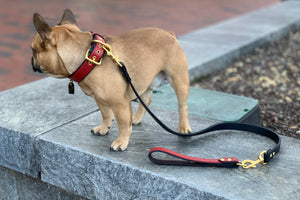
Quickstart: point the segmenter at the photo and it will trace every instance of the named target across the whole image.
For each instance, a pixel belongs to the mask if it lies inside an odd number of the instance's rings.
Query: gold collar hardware
[[[242,161],[236,164],[239,166],[241,166],[245,169],[252,168],[257,168],[255,167],[259,164],[265,165],[268,164],[264,162],[264,160],[263,155],[267,153],[266,149],[265,151],[262,151],[259,155],[257,160],[256,161],[247,159],[247,160]]]
[[[124,67],[123,66],[117,57],[113,55],[111,48],[111,46],[106,43],[99,40],[92,40],[92,42],[101,44],[103,49],[106,51],[107,55],[111,57],[113,61],[117,63],[120,67]]]
[[[89,64],[92,63],[99,66],[100,64],[101,66],[102,61],[102,57],[99,62],[95,61],[96,60],[96,56],[93,56],[93,59],[91,59],[88,57],[90,52],[90,50],[87,50],[85,57],[85,59],[89,61]]]

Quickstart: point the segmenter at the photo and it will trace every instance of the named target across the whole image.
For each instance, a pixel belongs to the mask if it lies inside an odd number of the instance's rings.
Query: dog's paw
[[[92,129],[91,132],[93,135],[102,136],[107,135],[110,129],[111,128],[103,125],[99,125],[101,126],[98,126]]]
[[[139,125],[141,123],[142,119],[142,117],[137,117],[136,114],[132,117],[132,124],[135,125]]]
[[[188,124],[184,126],[180,126],[178,129],[179,132],[182,133],[186,133],[187,134],[192,132],[192,131],[189,124]]]
[[[126,150],[128,145],[128,141],[123,141],[119,138],[115,140],[112,144],[110,148],[111,151],[124,151]]]

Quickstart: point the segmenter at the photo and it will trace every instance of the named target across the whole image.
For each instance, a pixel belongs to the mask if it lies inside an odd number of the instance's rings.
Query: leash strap
[[[259,164],[266,164],[277,155],[280,150],[281,140],[277,133],[264,127],[247,124],[239,123],[221,123],[215,124],[200,131],[187,134],[177,132],[173,130],[168,127],[160,120],[152,112],[146,105],[140,97],[133,85],[130,77],[124,63],[120,62],[117,57],[112,54],[111,48],[107,43],[103,44],[99,41],[94,41],[101,43],[108,56],[119,65],[120,69],[127,81],[130,85],[133,91],[141,103],[154,120],[164,129],[172,134],[179,136],[188,137],[205,134],[210,132],[224,130],[229,130],[244,131],[264,136],[269,138],[275,142],[275,146],[271,149],[262,151],[259,155],[257,160],[248,160],[240,161],[235,157],[215,159],[211,159],[199,158],[183,155],[167,149],[159,147],[155,147],[151,149],[148,154],[149,159],[153,162],[157,164],[165,165],[194,166],[205,166],[234,168],[235,167],[241,166],[244,168],[255,168]],[[158,154],[161,153],[166,154],[176,159],[177,160],[169,159],[160,159],[155,157],[154,154]]]
[[[191,156],[185,156],[169,150],[163,148],[157,147],[150,149],[148,156],[151,161],[157,164],[165,165],[202,166],[206,166],[223,167],[232,168],[240,166],[244,168],[251,168],[249,167],[255,168],[257,164],[261,164],[266,165],[280,150],[281,139],[276,133],[270,130],[263,127],[256,126],[248,124],[236,123],[220,123],[211,126],[201,131],[192,134],[192,136],[208,133],[213,131],[228,130],[232,130],[243,131],[252,133],[267,137],[275,142],[275,146],[271,149],[262,151],[258,157],[258,159],[254,161],[252,160],[248,160],[240,161],[236,158],[232,157],[233,158],[208,159],[189,157]],[[182,159],[181,160],[163,159],[156,158],[154,155],[157,155],[158,153],[162,154],[167,154],[176,158]]]
[[[124,64],[125,63],[120,62],[121,66],[120,68],[126,79],[140,102],[152,117],[162,128],[171,133],[178,136],[189,137],[198,135],[202,135],[210,132],[224,130],[231,130],[251,132],[252,133],[267,137],[274,141],[276,144],[273,148],[266,151],[262,151],[258,157],[257,161],[249,160],[245,160],[240,162],[237,158],[231,157],[233,158],[207,159],[201,158],[197,158],[183,155],[170,150],[159,147],[156,147],[149,150],[148,156],[151,161],[157,164],[166,165],[194,166],[202,166],[225,167],[231,168],[234,167],[241,166],[244,168],[255,168],[257,164],[267,164],[280,150],[281,139],[277,133],[266,128],[258,126],[248,124],[238,123],[218,123],[200,131],[187,134],[181,133],[174,131],[168,127],[160,120],[156,117],[153,113],[145,104],[142,100],[132,84],[131,79]],[[182,160],[164,160],[156,158],[152,155],[156,152],[163,153]]]

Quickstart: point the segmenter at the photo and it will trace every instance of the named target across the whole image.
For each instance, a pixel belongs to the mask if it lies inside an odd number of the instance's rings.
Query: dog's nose
[[[43,73],[38,65],[36,65],[34,61],[34,57],[32,56],[31,60],[32,68],[34,72],[38,72]]]

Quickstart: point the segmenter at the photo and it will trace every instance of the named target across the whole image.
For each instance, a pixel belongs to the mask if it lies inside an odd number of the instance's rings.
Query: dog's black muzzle
[[[32,56],[31,62],[33,71],[36,72],[43,73],[41,69],[40,70],[40,66],[36,63],[34,61],[34,57]]]

